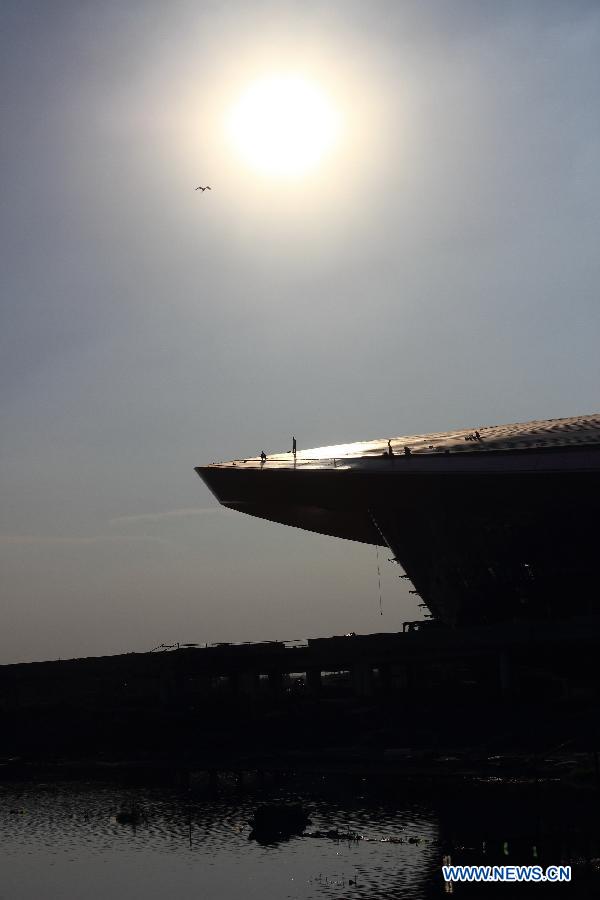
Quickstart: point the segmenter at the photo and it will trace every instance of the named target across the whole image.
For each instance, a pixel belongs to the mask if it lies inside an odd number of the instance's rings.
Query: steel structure
[[[287,525],[370,544],[387,545],[434,616],[447,624],[553,618],[595,612],[598,605],[597,583],[598,531],[600,520],[600,414],[383,439],[238,460],[201,467],[195,469],[223,506]]]

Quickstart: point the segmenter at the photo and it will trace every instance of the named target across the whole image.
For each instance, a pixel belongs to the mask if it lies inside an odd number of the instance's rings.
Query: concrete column
[[[352,670],[352,680],[354,693],[358,696],[371,696],[373,692],[373,669],[370,663],[356,663]]]
[[[178,699],[179,695],[178,687],[176,679],[171,674],[163,674],[159,683],[159,700],[162,707],[167,708],[175,705]]]
[[[253,672],[242,672],[239,677],[239,692],[246,696],[253,696],[257,693],[259,676]]]
[[[309,692],[314,695],[319,695],[322,686],[321,681],[321,669],[312,668],[307,670],[306,675],[306,685]]]
[[[413,688],[414,682],[414,677],[413,666],[406,663],[401,663],[391,667],[391,682],[394,690],[401,692],[409,692]]]
[[[282,693],[284,685],[283,673],[279,671],[273,671],[268,674],[268,678],[269,688],[271,692],[277,694]]]
[[[392,688],[392,673],[390,664],[386,663],[378,666],[379,682],[380,689],[382,693],[387,694],[391,692]]]

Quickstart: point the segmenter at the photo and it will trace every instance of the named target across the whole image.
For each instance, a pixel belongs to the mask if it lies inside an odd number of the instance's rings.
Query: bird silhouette
[[[209,186],[199,186],[195,188],[196,192],[198,190],[200,190],[204,192],[206,190],[211,190],[211,187]]]

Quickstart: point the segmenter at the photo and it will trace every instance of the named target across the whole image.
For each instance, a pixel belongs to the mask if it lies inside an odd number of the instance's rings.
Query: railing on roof
[[[600,444],[600,436],[572,436],[554,435],[545,440],[524,438],[509,440],[504,439],[483,441],[465,446],[455,443],[430,447],[406,444],[410,450],[410,454],[405,454],[400,447],[390,456],[381,444],[381,449],[335,457],[311,457],[276,454],[268,457],[264,461],[257,457],[212,463],[214,467],[247,467],[264,469],[283,468],[348,468],[357,463],[374,462],[391,462],[410,460],[413,456],[420,457],[434,457],[484,453],[492,453],[496,451],[540,449],[552,449],[576,445],[583,446],[592,446]]]

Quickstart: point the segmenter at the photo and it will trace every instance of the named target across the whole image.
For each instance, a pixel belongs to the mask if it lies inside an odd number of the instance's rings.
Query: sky
[[[141,651],[162,643],[294,639],[350,632],[395,631],[423,613],[382,550],[380,598],[375,548],[291,529],[221,509],[194,472],[195,465],[289,449],[293,432],[300,449],[389,436],[573,415],[599,411],[600,5],[594,0],[414,0],[172,1],[4,0],[0,20],[1,197],[0,202],[0,663]],[[231,118],[252,85],[292,78],[318,92],[333,138],[308,169],[283,174],[262,144],[262,167],[249,160],[249,134],[233,139]],[[277,109],[249,109],[261,129],[297,113],[292,95]],[[323,133],[310,117],[294,141]]]

